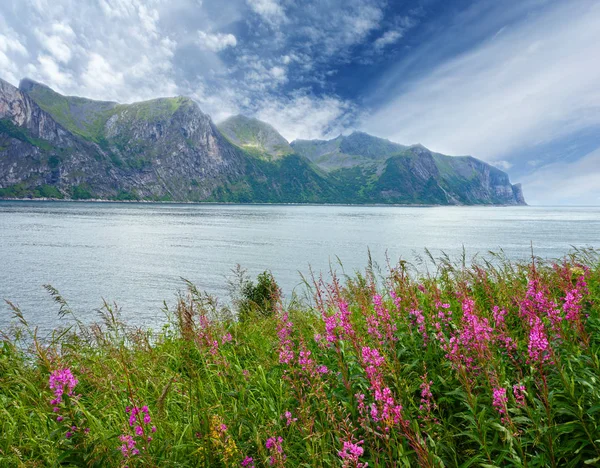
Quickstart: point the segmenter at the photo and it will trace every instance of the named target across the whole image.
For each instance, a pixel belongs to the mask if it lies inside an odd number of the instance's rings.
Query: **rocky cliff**
[[[273,127],[263,122],[241,116],[230,118],[217,127],[195,102],[186,97],[164,98],[130,104],[123,104],[62,95],[44,85],[24,79],[18,88],[0,80],[0,197],[41,197],[87,199],[259,202],[495,204],[523,204],[524,200],[519,185],[511,185],[505,173],[472,157],[451,157],[433,153],[420,146],[407,147],[360,132],[326,141],[296,141],[290,145]]]

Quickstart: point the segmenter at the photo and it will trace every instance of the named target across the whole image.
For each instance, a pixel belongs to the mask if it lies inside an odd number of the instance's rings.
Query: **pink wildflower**
[[[49,378],[49,388],[54,391],[55,399],[52,400],[51,404],[56,405],[61,403],[65,390],[67,390],[69,396],[72,396],[76,385],[78,384],[78,380],[74,377],[69,367],[64,369],[58,369],[52,372]]]
[[[507,401],[506,392],[505,388],[500,387],[498,388],[493,388],[493,405],[496,409],[500,415],[505,415],[507,411],[506,408]]]
[[[513,385],[513,394],[515,398],[518,407],[524,407],[526,403],[525,400],[525,394],[526,390],[524,385]]]
[[[366,468],[368,464],[359,462],[359,457],[363,455],[364,451],[363,447],[359,446],[365,441],[361,441],[354,443],[350,441],[344,441],[343,445],[343,449],[338,452],[338,456],[343,460],[343,467],[349,467],[351,466],[359,468]]]
[[[530,360],[536,362],[544,363],[549,359],[549,344],[543,323],[538,316],[533,316],[531,328],[529,336],[528,351]]]
[[[281,315],[278,324],[278,329],[277,333],[279,340],[279,362],[282,364],[289,364],[294,358],[293,343],[291,339],[293,323],[289,319],[289,314],[286,312]]]
[[[297,421],[298,419],[292,417],[292,413],[290,411],[286,411],[281,417],[281,419],[286,419],[286,426],[290,426],[292,423]]]

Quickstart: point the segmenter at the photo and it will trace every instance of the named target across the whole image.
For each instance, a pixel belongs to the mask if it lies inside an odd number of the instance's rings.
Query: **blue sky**
[[[181,94],[193,97],[216,122],[237,112],[255,116],[273,124],[287,138],[327,138],[358,129],[405,144],[421,143],[435,151],[453,155],[471,154],[506,170],[514,181],[522,181],[527,199],[533,203],[600,204],[600,2],[593,0],[484,0],[478,1],[422,0],[390,1],[378,0],[3,0],[0,4],[0,76],[15,85],[25,75],[43,82],[63,93],[124,102]]]

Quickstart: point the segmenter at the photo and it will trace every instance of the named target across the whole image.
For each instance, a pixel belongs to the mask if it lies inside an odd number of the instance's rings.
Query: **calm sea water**
[[[49,283],[57,288],[83,320],[94,320],[103,298],[120,304],[125,319],[132,323],[157,326],[164,317],[160,309],[164,300],[173,305],[177,291],[184,288],[182,277],[194,282],[199,288],[226,298],[226,278],[238,262],[254,276],[265,269],[271,270],[287,295],[301,284],[300,272],[325,271],[339,258],[348,272],[366,266],[369,248],[375,261],[384,263],[386,253],[394,262],[400,258],[411,261],[428,247],[435,255],[443,251],[457,259],[464,247],[468,256],[502,248],[511,259],[527,259],[530,255],[530,243],[538,256],[553,258],[563,256],[572,247],[600,246],[600,207],[396,207],[191,205],[0,201],[0,299],[8,299],[18,304],[30,321],[47,330],[57,324],[57,308],[41,285]],[[6,327],[10,320],[10,310],[3,302],[0,306],[0,329]]]

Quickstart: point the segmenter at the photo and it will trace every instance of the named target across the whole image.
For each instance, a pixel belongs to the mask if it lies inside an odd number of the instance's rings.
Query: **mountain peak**
[[[219,130],[234,144],[259,157],[265,159],[277,159],[294,152],[286,139],[271,125],[265,122],[255,118],[246,116],[240,114],[228,118],[218,125]]]
[[[42,88],[53,91],[50,87],[44,84],[27,77],[24,78],[20,80],[18,88],[23,92],[27,93],[36,88]]]

